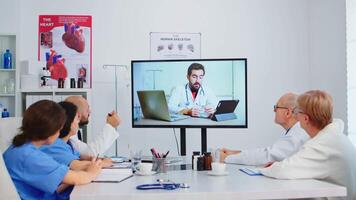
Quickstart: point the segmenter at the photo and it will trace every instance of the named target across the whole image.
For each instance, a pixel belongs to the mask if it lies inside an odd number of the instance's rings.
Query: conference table
[[[86,200],[101,199],[106,200],[129,199],[184,199],[216,199],[220,200],[225,199],[282,199],[305,198],[328,197],[342,197],[346,196],[346,189],[345,187],[313,179],[295,180],[279,180],[262,176],[250,176],[238,170],[242,166],[229,164],[227,166],[228,175],[222,176],[214,176],[208,175],[208,171],[195,171],[190,169],[182,170],[174,170],[149,176],[143,176],[135,175],[131,178],[119,183],[95,183],[79,186],[75,186],[71,196],[71,200]],[[189,188],[181,188],[173,190],[137,190],[136,185],[157,183],[157,179],[169,180],[178,183],[184,183],[189,185]]]

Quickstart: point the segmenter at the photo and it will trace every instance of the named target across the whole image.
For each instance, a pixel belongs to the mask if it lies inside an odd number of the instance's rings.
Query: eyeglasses
[[[295,107],[292,112],[295,116],[296,115],[299,113],[304,114],[306,113],[304,112],[300,109],[301,108]]]
[[[277,110],[278,109],[290,109],[287,107],[285,107],[274,105],[274,108],[273,109],[275,113]]]

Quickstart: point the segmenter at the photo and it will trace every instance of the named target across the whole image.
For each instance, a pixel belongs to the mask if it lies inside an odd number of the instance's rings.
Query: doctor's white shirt
[[[110,125],[110,124],[106,123],[102,131],[93,138],[94,139],[87,143],[85,143],[78,139],[78,138],[77,134],[72,136],[69,141],[70,141],[72,145],[80,154],[80,155],[84,155],[94,157],[98,155],[98,154],[103,155],[111,146],[116,140],[119,136],[119,135],[115,128]]]
[[[248,150],[242,150],[240,154],[231,155],[225,158],[225,163],[231,163],[249,165],[263,165],[270,162],[280,161],[290,156],[299,150],[306,141],[310,138],[308,134],[301,128],[299,122],[298,122],[293,126],[282,136],[272,145],[268,147]]]
[[[343,199],[356,200],[356,152],[355,148],[346,135],[343,134],[343,124],[342,120],[334,119],[334,121],[321,130],[317,135],[305,143],[299,151],[290,157],[280,162],[276,162],[269,167],[260,169],[260,171],[263,175],[280,179],[318,179],[333,183],[347,187],[347,197],[335,198],[328,198],[331,199]]]
[[[199,108],[205,107],[216,108],[218,101],[214,93],[206,87],[202,86],[198,89],[197,95],[195,99],[193,99],[192,92],[190,88],[188,82],[187,84],[175,87],[172,91],[169,99],[169,103],[168,105],[170,112],[177,113],[182,110],[184,109],[188,109],[196,107]]]

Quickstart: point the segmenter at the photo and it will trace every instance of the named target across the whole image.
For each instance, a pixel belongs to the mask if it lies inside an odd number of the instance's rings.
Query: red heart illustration
[[[81,53],[84,51],[85,45],[85,39],[83,35],[83,30],[78,28],[80,27],[79,26],[73,23],[69,24],[64,24],[65,33],[62,35],[62,39],[64,43],[65,43],[67,47],[75,50],[80,53]]]
[[[68,74],[67,71],[65,64],[65,60],[61,55],[57,55],[56,51],[55,51],[51,49],[51,53],[46,53],[46,55],[47,65],[46,63],[47,68],[51,73],[51,78],[57,80],[61,77],[64,81],[66,79]]]

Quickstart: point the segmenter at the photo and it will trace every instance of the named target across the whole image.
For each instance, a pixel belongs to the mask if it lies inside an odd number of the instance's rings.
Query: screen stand
[[[207,128],[201,128],[201,152],[202,154],[206,152],[207,152]]]
[[[180,155],[182,156],[186,156],[186,128],[180,128],[180,151],[181,149]],[[201,128],[201,152],[202,154],[206,152],[207,152],[207,129],[205,128]]]
[[[186,156],[186,128],[180,128],[180,148],[181,150],[180,155],[182,156]]]

